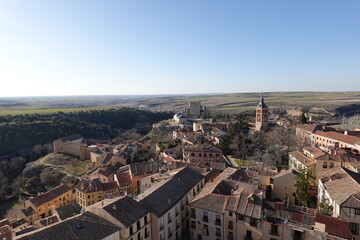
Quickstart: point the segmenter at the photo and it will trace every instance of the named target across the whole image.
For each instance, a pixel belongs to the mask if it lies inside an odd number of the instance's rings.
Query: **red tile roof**
[[[330,138],[337,141],[344,142],[350,144],[354,144],[358,142],[360,142],[360,138],[336,132],[329,132],[315,131],[315,133],[313,134],[328,138]]]
[[[37,207],[60,196],[61,195],[71,190],[71,188],[66,185],[61,185],[43,194],[28,200],[36,207]]]
[[[352,237],[352,235],[349,229],[349,227],[348,223],[341,219],[327,216],[322,216],[324,215],[317,214],[315,220],[315,221],[320,223],[325,224],[325,232],[329,233],[331,235],[337,236],[349,239],[353,238]]]

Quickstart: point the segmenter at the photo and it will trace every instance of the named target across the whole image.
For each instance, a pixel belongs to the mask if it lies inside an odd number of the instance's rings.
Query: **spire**
[[[263,96],[263,92],[261,93],[261,97],[258,107],[261,108],[267,108],[266,104],[265,104]]]

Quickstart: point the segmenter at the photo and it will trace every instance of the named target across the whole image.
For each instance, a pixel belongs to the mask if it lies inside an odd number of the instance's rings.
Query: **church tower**
[[[268,108],[265,103],[264,100],[263,95],[262,93],[260,101],[256,109],[256,113],[255,130],[258,131],[259,131],[267,127],[268,119]]]

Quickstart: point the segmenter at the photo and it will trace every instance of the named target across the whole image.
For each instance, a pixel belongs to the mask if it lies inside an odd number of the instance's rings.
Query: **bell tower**
[[[255,129],[256,131],[260,131],[265,128],[267,127],[268,119],[268,108],[264,102],[263,93],[262,93],[260,101],[256,109],[256,114]]]

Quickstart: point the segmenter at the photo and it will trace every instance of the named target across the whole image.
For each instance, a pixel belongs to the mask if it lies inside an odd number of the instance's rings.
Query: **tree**
[[[203,118],[206,119],[210,119],[211,117],[211,113],[207,108],[203,113]]]
[[[302,124],[306,124],[307,123],[307,119],[304,112],[303,112],[300,118],[300,120]]]
[[[333,206],[330,204],[328,199],[327,198],[323,198],[319,204],[319,206],[318,213],[324,215],[329,215],[329,216],[331,215],[333,210]]]
[[[306,170],[307,169],[301,169],[296,176],[297,183],[296,184],[296,190],[295,195],[296,197],[300,202],[303,206],[308,206],[310,201],[310,196],[309,191],[311,188],[311,184],[315,183],[314,182],[312,175],[311,177],[311,172]]]

